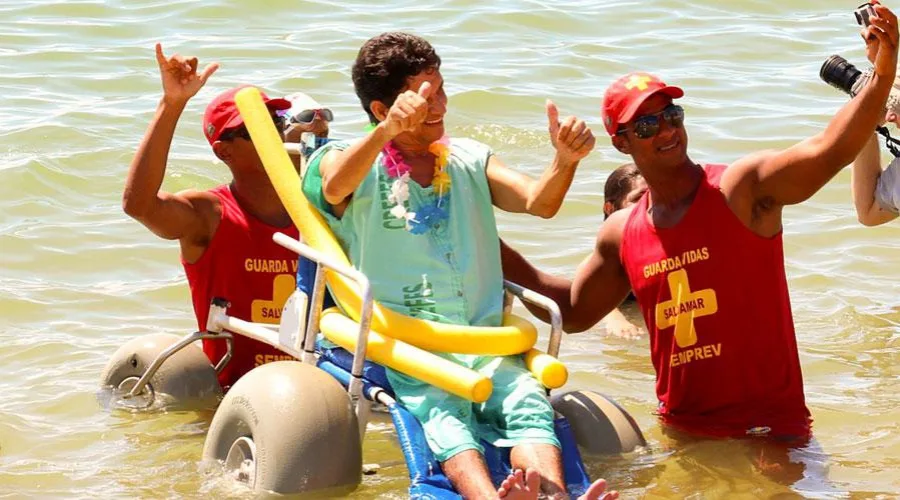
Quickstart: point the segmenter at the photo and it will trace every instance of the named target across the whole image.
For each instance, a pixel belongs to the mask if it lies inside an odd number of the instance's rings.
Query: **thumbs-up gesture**
[[[427,119],[428,112],[428,99],[432,91],[430,82],[423,82],[418,91],[408,90],[398,96],[389,110],[384,122],[385,131],[390,139],[404,132],[412,131]]]
[[[595,144],[595,137],[590,129],[583,120],[570,116],[560,122],[558,109],[552,101],[548,100],[546,106],[551,142],[556,149],[559,157],[562,161],[578,162],[589,154]]]
[[[200,90],[207,80],[218,68],[219,64],[214,62],[206,66],[201,73],[197,74],[198,61],[197,57],[184,57],[177,54],[167,58],[163,53],[161,44],[157,43],[155,47],[156,57],[160,69],[165,101],[174,104],[184,104]]]

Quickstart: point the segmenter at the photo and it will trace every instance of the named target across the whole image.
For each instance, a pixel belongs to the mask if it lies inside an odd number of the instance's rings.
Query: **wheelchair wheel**
[[[335,379],[320,369],[295,361],[281,361],[262,365],[247,373],[228,391],[213,419],[204,445],[203,460],[224,462],[226,473],[257,491],[287,494],[316,491],[328,491],[331,495],[354,490],[362,480],[362,453],[357,419],[345,390]]]
[[[217,379],[216,372],[206,356],[195,343],[184,347],[163,363],[140,394],[134,398],[120,401],[122,405],[134,409],[144,409],[152,407],[183,406],[212,403],[221,398],[222,391]],[[157,356],[181,338],[172,334],[156,333],[134,338],[122,346],[114,353],[101,374],[101,384],[105,387],[112,388],[117,397],[130,391]]]
[[[590,391],[570,391],[554,395],[551,400],[554,409],[568,420],[580,449],[587,454],[594,455],[615,454],[632,451],[639,446],[645,446],[646,442],[636,422],[623,408],[607,397]]]

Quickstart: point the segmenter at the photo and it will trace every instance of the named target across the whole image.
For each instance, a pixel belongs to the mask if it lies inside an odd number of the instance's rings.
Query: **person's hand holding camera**
[[[898,58],[898,44],[900,44],[900,31],[898,31],[898,21],[896,15],[889,9],[875,0],[868,5],[865,5],[858,10],[857,19],[863,26],[861,34],[866,44],[866,54],[873,67],[873,73],[892,82],[896,74]]]

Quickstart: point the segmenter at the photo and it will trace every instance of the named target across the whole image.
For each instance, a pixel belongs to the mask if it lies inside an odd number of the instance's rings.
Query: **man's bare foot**
[[[520,469],[516,470],[507,477],[503,482],[497,492],[500,498],[514,500],[536,500],[540,491],[540,474],[532,468],[528,468],[524,472]]]
[[[614,490],[606,493],[607,484],[604,479],[599,479],[590,485],[586,492],[577,500],[617,500],[619,497],[619,492]]]

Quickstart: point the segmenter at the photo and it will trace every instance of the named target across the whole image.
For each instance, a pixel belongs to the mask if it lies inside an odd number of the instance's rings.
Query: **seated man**
[[[304,193],[328,221],[354,265],[370,278],[375,298],[389,308],[415,317],[457,324],[499,326],[502,319],[503,285],[500,263],[499,240],[492,205],[508,211],[551,217],[558,211],[579,162],[593,148],[594,138],[584,122],[571,117],[560,125],[554,105],[548,104],[551,140],[556,148],[555,159],[538,182],[507,168],[485,145],[466,139],[447,139],[444,126],[447,101],[440,69],[441,60],[427,40],[404,33],[384,33],[364,43],[351,70],[355,89],[374,129],[357,142],[331,142],[312,155],[303,184]],[[487,403],[477,405],[389,369],[386,373],[399,401],[423,424],[426,440],[453,486],[466,498],[536,498],[537,492],[526,480],[540,470],[540,489],[554,497],[566,495],[561,456],[553,424],[554,413],[542,387],[525,367],[521,356],[502,357],[437,354],[493,378],[494,391]],[[512,467],[528,470],[517,476],[522,484],[495,489],[481,454],[481,438],[501,447],[511,447]],[[588,493],[596,498],[605,486],[596,482]]]
[[[205,331],[211,299],[221,297],[230,301],[229,314],[242,320],[277,324],[285,301],[295,288],[296,254],[273,242],[272,235],[279,231],[297,239],[298,233],[271,185],[234,103],[235,88],[220,94],[207,106],[203,120],[203,131],[214,153],[231,170],[232,181],[208,191],[189,190],[174,194],[161,191],[169,150],[177,123],[190,98],[196,94],[218,67],[214,62],[197,74],[197,58],[165,57],[158,43],[156,53],[164,91],[155,115],[129,169],[123,196],[123,210],[163,239],[179,240],[181,258],[190,288],[198,328]],[[235,335],[233,358],[219,375],[220,383],[225,391],[244,374],[256,366],[276,360],[293,358],[272,347],[240,335]],[[203,340],[203,350],[214,365],[226,354],[227,346],[225,340]],[[279,127],[281,120],[275,113],[291,106],[285,99],[264,99]]]

